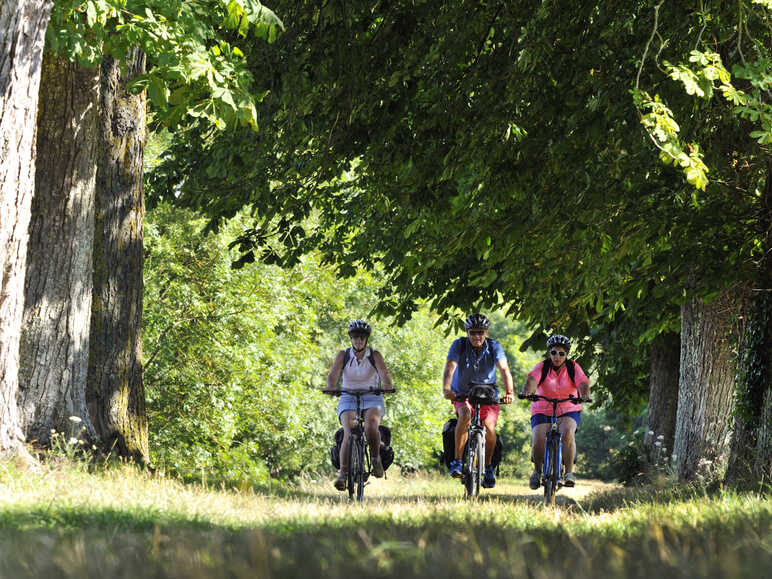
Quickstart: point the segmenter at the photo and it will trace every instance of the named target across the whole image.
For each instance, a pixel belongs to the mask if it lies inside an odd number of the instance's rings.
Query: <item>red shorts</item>
[[[497,404],[493,405],[481,405],[481,414],[480,418],[484,423],[488,417],[492,416],[494,420],[494,425],[497,421],[500,410],[500,405]],[[460,402],[455,400],[453,403],[457,415],[459,409],[464,406],[470,409],[472,416],[474,416],[474,408],[468,400]]]

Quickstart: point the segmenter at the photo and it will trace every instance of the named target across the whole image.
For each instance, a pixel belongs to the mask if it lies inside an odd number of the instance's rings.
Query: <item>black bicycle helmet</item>
[[[371,327],[368,323],[363,320],[358,319],[358,320],[351,321],[348,325],[348,334],[350,335],[353,333],[361,333],[366,335],[369,337],[371,333]]]
[[[570,339],[563,335],[556,334],[547,339],[546,345],[548,349],[553,347],[560,346],[565,348],[567,352],[571,350],[571,343]]]
[[[485,315],[478,313],[474,313],[467,318],[464,325],[466,330],[473,329],[488,329],[490,325],[490,321]]]

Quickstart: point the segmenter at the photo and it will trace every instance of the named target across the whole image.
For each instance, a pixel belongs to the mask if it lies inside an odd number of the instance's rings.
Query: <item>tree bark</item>
[[[88,403],[94,425],[104,444],[119,455],[144,463],[148,461],[148,436],[141,359],[141,326],[143,283],[143,222],[144,218],[143,157],[145,142],[146,104],[145,94],[131,95],[126,89],[128,81],[145,72],[145,55],[135,49],[127,59],[123,74],[117,61],[107,56],[103,61],[101,72],[101,152],[97,171],[96,226],[94,241],[94,292],[92,310],[88,388]]]
[[[46,55],[44,58],[38,119],[37,149],[38,160],[27,261],[24,320],[20,354],[21,358],[19,404],[28,441],[48,446],[52,429],[94,443],[95,434],[86,406],[86,386],[92,287],[92,256],[93,246],[99,75],[98,67],[89,69]],[[68,419],[76,415],[82,422],[74,423]]]
[[[768,160],[766,182],[761,198],[758,225],[758,233],[763,249],[759,265],[758,287],[753,291],[753,308],[745,319],[743,338],[739,350],[742,363],[738,377],[735,418],[732,439],[730,459],[725,483],[739,489],[758,489],[764,483],[772,480],[772,390],[770,386],[770,364],[772,360],[772,270],[772,179],[772,160]]]
[[[4,0],[0,7],[0,454],[25,456],[17,402],[20,333],[23,311],[27,242],[35,175],[35,127],[44,39],[51,8],[51,1]]]
[[[651,360],[650,393],[648,405],[648,423],[644,443],[645,456],[649,466],[655,466],[670,456],[673,448],[678,401],[680,366],[680,336],[675,333],[666,333],[657,337],[652,345]]]
[[[692,298],[682,306],[682,319],[679,392],[673,455],[679,478],[688,482],[700,478],[711,481],[724,475],[724,462],[727,457],[729,424],[734,389],[736,365],[733,360],[732,347],[733,335],[737,334],[733,323],[741,307],[740,290],[734,289],[725,292],[707,305],[701,298]]]
[[[757,434],[756,451],[754,466],[755,481],[757,484],[756,489],[758,489],[761,483],[769,484],[772,479],[772,388],[768,386],[764,394],[761,412],[759,429]]]

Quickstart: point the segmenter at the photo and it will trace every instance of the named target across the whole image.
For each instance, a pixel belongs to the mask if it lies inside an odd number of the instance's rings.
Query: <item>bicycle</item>
[[[468,399],[474,407],[474,412],[468,428],[467,445],[463,458],[462,475],[461,479],[464,486],[466,495],[471,498],[479,495],[481,480],[484,475],[485,463],[485,452],[486,438],[485,427],[480,418],[481,406],[499,404],[501,400],[493,394],[494,384],[473,383],[468,395],[464,396],[456,395],[456,401],[462,402]]]
[[[326,394],[339,396],[345,393],[355,396],[357,404],[355,422],[350,434],[348,450],[348,471],[347,486],[349,497],[352,501],[355,495],[357,500],[362,501],[365,484],[370,475],[372,463],[369,446],[367,442],[364,430],[364,412],[361,408],[361,395],[374,394],[394,393],[395,389],[387,390],[377,388],[368,390],[357,391],[337,390],[321,390]]]
[[[523,395],[518,393],[518,398],[532,401],[543,400],[551,403],[553,407],[549,430],[545,441],[542,484],[544,488],[544,500],[546,506],[554,506],[556,493],[563,484],[563,471],[562,454],[563,440],[558,428],[557,411],[558,404],[564,402],[578,403],[583,402],[591,402],[591,399],[583,399],[572,395],[567,398],[555,399],[536,394]]]

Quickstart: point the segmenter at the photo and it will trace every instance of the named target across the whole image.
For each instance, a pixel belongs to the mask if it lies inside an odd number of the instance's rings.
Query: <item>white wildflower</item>
[[[68,444],[73,445],[75,445],[79,443],[80,442],[79,439],[72,437],[71,437],[68,442]]]
[[[79,423],[83,421],[82,420],[80,417],[76,416],[71,416],[70,415],[69,420],[75,423]]]

